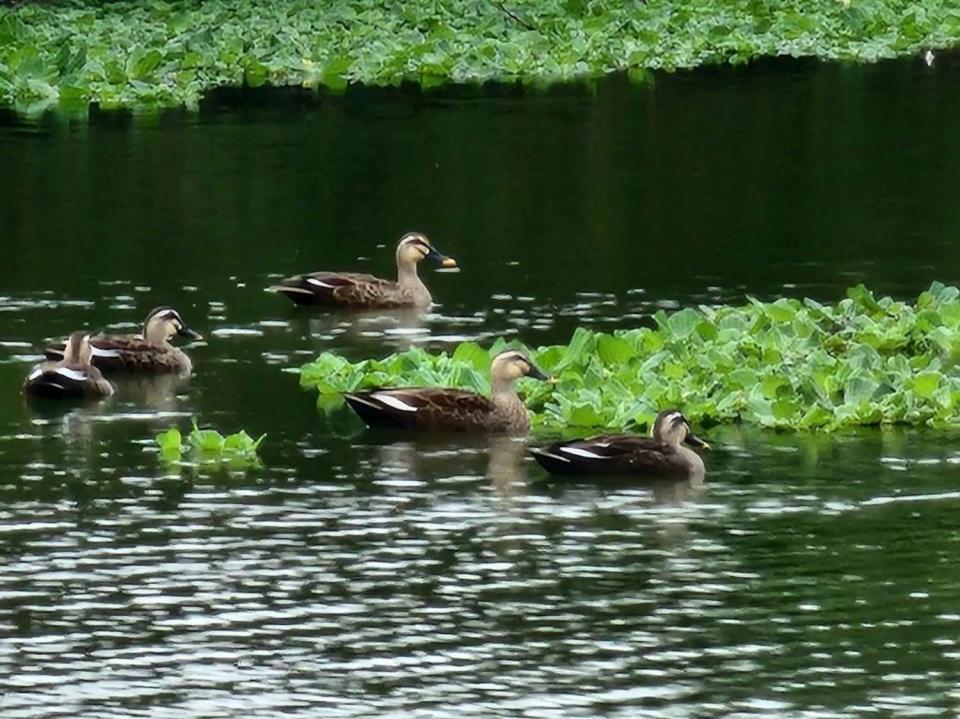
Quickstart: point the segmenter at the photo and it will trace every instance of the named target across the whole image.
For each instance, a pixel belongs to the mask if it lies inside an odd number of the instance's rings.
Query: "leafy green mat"
[[[475,83],[493,80],[547,83],[627,70],[634,79],[646,80],[648,70],[682,68],[715,63],[740,63],[756,57],[782,55],[870,61],[956,45],[960,37],[960,7],[951,0],[727,0],[404,0],[342,0],[337,2],[241,0],[110,2],[78,0],[0,7],[0,103],[31,114],[53,107],[83,111],[91,101],[106,107],[149,108],[184,105],[195,108],[205,90],[221,86],[298,85],[342,89],[348,82],[387,86],[409,81],[426,87],[447,83]]]
[[[523,379],[521,385],[536,426],[553,431],[581,432],[603,428],[643,431],[661,409],[679,407],[697,424],[741,422],[776,428],[833,430],[853,426],[891,423],[960,428],[960,290],[936,282],[912,304],[887,298],[878,299],[862,285],[847,290],[847,298],[832,306],[809,300],[781,299],[767,304],[751,299],[746,306],[690,309],[654,315],[656,329],[632,329],[606,334],[578,328],[569,344],[528,349],[537,363],[560,381],[554,386]],[[471,342],[460,344],[450,356],[414,349],[379,360],[354,363],[330,352],[301,368],[301,385],[319,390],[322,410],[339,405],[339,393],[365,387],[423,385],[464,387],[487,393],[490,356],[508,345],[500,340],[488,351]]]

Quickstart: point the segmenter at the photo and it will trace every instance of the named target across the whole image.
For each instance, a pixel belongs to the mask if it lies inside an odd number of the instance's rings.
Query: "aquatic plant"
[[[331,3],[296,0],[278,3],[261,0],[152,0],[148,3],[80,1],[69,3],[25,3],[15,7],[0,7],[0,103],[35,113],[51,107],[84,110],[91,101],[106,107],[196,106],[205,90],[221,86],[297,85],[342,90],[347,84],[394,85],[407,81],[428,87],[450,82],[477,83],[493,80],[544,83],[625,71],[635,80],[646,81],[650,70],[683,68],[713,63],[741,63],[760,56],[802,56],[869,61],[955,45],[960,37],[960,9],[945,0],[918,3],[905,0],[726,0],[621,2],[617,0],[513,0],[498,2],[353,0]]]
[[[192,458],[199,462],[226,462],[234,466],[254,466],[259,464],[258,449],[266,435],[262,435],[255,440],[245,430],[225,436],[213,429],[201,429],[194,420],[192,428],[185,441],[180,429],[174,427],[156,435],[155,441],[164,460],[172,463],[179,462],[185,453],[189,452]]]
[[[744,306],[691,308],[654,314],[655,327],[623,330],[609,334],[578,328],[569,344],[527,349],[541,367],[558,379],[557,385],[525,384],[528,406],[535,413],[534,426],[553,431],[583,432],[599,428],[641,430],[648,428],[658,410],[677,406],[696,424],[743,422],[774,428],[831,430],[860,425],[899,424],[960,428],[960,290],[936,282],[911,303],[876,297],[862,285],[847,290],[847,298],[831,306],[809,299],[750,300]],[[331,352],[301,368],[301,385],[319,390],[321,408],[336,406],[337,393],[365,387],[427,385],[458,386],[488,392],[487,372],[491,356],[506,345],[500,340],[488,351],[471,342],[460,344],[450,356],[414,349],[382,359],[353,363]]]

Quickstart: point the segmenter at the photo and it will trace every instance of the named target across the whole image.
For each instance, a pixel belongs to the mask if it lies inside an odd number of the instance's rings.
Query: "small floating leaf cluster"
[[[266,435],[262,435],[255,440],[245,430],[225,436],[213,429],[201,429],[194,420],[192,429],[185,439],[179,429],[174,427],[156,435],[155,441],[164,460],[173,463],[179,462],[185,453],[190,453],[192,459],[204,463],[226,462],[233,466],[255,466],[259,464],[258,449]]]
[[[559,380],[555,386],[526,382],[527,405],[535,414],[535,425],[551,431],[581,432],[599,429],[645,430],[659,409],[677,407],[699,424],[742,422],[773,428],[833,430],[861,425],[896,424],[960,427],[960,290],[936,282],[913,303],[877,298],[862,285],[847,290],[847,298],[831,306],[812,300],[781,299],[767,303],[752,299],[745,306],[690,309],[654,315],[655,327],[604,333],[578,328],[569,344],[528,349],[539,365]],[[447,356],[414,349],[379,360],[354,363],[330,352],[301,368],[301,385],[319,390],[321,407],[329,408],[336,393],[377,386],[457,386],[487,393],[490,357],[505,346],[501,341],[488,351],[468,341]]]
[[[721,0],[624,2],[620,0],[404,0],[346,0],[338,2],[245,0],[153,0],[146,2],[77,1],[70,3],[27,3],[0,9],[0,103],[35,113],[51,107],[86,108],[89,101],[108,107],[196,106],[205,91],[219,86],[300,85],[340,90],[350,83],[390,86],[409,81],[426,87],[451,82],[519,81],[543,83],[625,71],[642,80],[650,69],[671,69],[781,55],[872,61],[956,44],[960,38],[960,9],[945,0]]]

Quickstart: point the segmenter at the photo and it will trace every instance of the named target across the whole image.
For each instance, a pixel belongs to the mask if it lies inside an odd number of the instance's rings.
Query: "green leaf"
[[[250,87],[256,88],[264,85],[267,81],[269,73],[268,68],[258,61],[254,59],[247,62],[244,68],[244,82]]]
[[[874,395],[879,387],[879,383],[872,378],[856,376],[848,380],[844,388],[844,402],[847,404],[857,404],[869,401]]]
[[[938,372],[927,372],[916,375],[913,380],[913,391],[920,397],[924,399],[929,399],[933,398],[940,386],[943,376]]]
[[[180,430],[174,427],[167,430],[156,435],[155,440],[162,451],[171,451],[173,450],[180,451],[182,447],[182,436]]]
[[[847,297],[851,299],[858,307],[871,313],[880,311],[881,309],[879,305],[876,301],[872,292],[866,288],[863,283],[847,290]]]
[[[218,432],[214,430],[204,430],[199,428],[195,425],[193,430],[189,436],[189,442],[195,448],[203,452],[216,453],[222,452],[224,445],[224,437]]]
[[[604,364],[609,365],[622,365],[637,355],[631,344],[622,338],[612,335],[602,334],[597,339],[597,353]]]
[[[330,60],[325,64],[322,72],[320,78],[321,83],[331,90],[339,91],[345,89],[348,83],[347,74],[353,63],[352,59],[348,57],[339,57]]]
[[[488,372],[490,367],[491,357],[488,351],[475,342],[463,342],[455,350],[452,356],[453,361],[466,364],[479,372]]]
[[[691,336],[696,330],[702,319],[701,315],[693,309],[686,308],[670,315],[666,320],[666,326],[674,337],[683,339]]]

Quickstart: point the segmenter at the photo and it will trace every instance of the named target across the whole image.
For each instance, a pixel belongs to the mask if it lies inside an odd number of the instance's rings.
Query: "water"
[[[516,441],[415,439],[366,431],[346,413],[323,421],[289,370],[329,348],[354,357],[377,356],[415,343],[439,350],[465,338],[519,337],[531,344],[565,341],[579,323],[606,328],[637,326],[655,309],[785,295],[833,300],[856,281],[901,297],[912,297],[934,279],[957,283],[960,162],[954,61],[942,56],[932,69],[913,61],[863,68],[780,63],[661,77],[654,88],[632,88],[620,80],[532,95],[512,91],[358,92],[320,103],[291,95],[254,95],[239,105],[212,102],[197,118],[98,116],[90,124],[5,118],[0,127],[0,230],[4,251],[0,301],[0,518],[0,717],[450,717],[953,716],[960,704],[957,504],[958,437],[945,433],[871,430],[828,437],[784,435],[737,427],[712,429],[707,482],[549,483]],[[184,388],[144,381],[107,402],[67,413],[36,415],[17,396],[19,384],[44,341],[81,327],[132,330],[156,304],[173,304],[208,339],[189,348],[198,373]],[[462,272],[424,272],[438,305],[427,317],[299,312],[262,289],[283,274],[322,268],[390,272],[395,238],[416,227],[461,261]],[[224,431],[267,432],[262,470],[170,469],[152,451],[152,434],[195,417]]]

